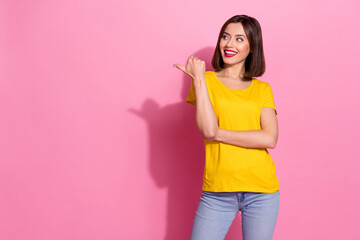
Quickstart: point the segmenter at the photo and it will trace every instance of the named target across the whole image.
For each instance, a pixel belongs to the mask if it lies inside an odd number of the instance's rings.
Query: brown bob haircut
[[[255,18],[245,15],[235,15],[226,21],[222,27],[219,34],[217,43],[212,60],[212,67],[217,71],[224,69],[224,63],[220,52],[219,45],[221,39],[228,24],[233,23],[241,23],[244,29],[246,35],[249,41],[250,47],[250,51],[245,61],[245,72],[243,78],[247,80],[252,80],[253,77],[257,77],[262,75],[265,71],[265,60],[264,56],[262,34],[261,27],[259,23]]]

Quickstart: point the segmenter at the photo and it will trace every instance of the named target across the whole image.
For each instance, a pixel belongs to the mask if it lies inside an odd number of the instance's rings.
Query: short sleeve
[[[186,103],[191,104],[189,105],[194,105],[195,97],[195,92],[192,78],[191,80],[191,83],[189,92],[188,93],[187,100],[186,98]]]
[[[273,95],[271,87],[269,83],[267,83],[265,88],[263,104],[262,103],[262,108],[269,107],[274,109],[277,116],[277,111],[275,107]]]

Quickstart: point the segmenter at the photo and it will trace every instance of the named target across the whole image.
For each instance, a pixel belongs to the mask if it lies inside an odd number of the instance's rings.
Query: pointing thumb
[[[179,69],[185,73],[187,74],[185,67],[182,66],[178,64],[174,64],[173,66]]]

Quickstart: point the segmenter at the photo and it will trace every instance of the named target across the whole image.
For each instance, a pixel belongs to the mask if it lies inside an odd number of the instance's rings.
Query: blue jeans
[[[238,211],[241,211],[242,232],[243,240],[271,240],[277,219],[279,208],[279,191],[272,193],[242,192],[212,192],[202,191],[202,195],[198,206],[194,220],[190,240],[217,240],[224,239]]]

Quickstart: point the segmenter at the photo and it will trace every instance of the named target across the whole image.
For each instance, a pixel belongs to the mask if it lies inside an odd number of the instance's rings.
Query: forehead
[[[245,35],[245,32],[243,27],[241,23],[231,23],[229,24],[228,24],[225,30],[225,32],[226,32],[232,35],[241,34]]]

